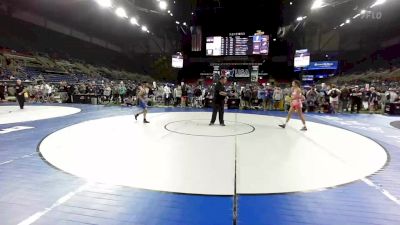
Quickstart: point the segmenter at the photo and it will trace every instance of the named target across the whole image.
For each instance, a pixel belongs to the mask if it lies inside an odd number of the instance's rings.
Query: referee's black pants
[[[219,122],[220,124],[224,124],[224,103],[214,103],[213,108],[212,118],[210,123],[214,124],[216,120],[217,112],[219,115]]]
[[[18,95],[18,93],[16,97],[20,107],[20,109],[23,109],[24,107],[25,98],[23,94],[22,95]]]

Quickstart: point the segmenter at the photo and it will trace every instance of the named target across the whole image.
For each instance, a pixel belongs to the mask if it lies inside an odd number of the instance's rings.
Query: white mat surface
[[[373,141],[358,134],[330,126],[308,122],[309,132],[300,132],[301,123],[295,119],[285,130],[276,126],[284,119],[275,117],[245,114],[225,114],[227,127],[208,126],[210,113],[186,113],[161,113],[149,115],[150,124],[143,124],[140,117],[137,123],[132,116],[120,116],[84,122],[61,130],[47,137],[40,146],[40,150],[46,160],[55,166],[69,173],[92,180],[108,183],[160,191],[213,195],[233,195],[235,185],[235,172],[237,176],[236,184],[238,193],[246,194],[295,192],[312,190],[344,184],[368,176],[383,167],[387,160],[387,155],[383,148]],[[255,126],[255,131],[244,135],[221,137],[216,136],[229,135],[248,132],[251,126]],[[169,128],[173,128],[174,133],[165,129],[166,124]],[[235,151],[237,155],[237,166],[235,171]],[[212,136],[193,136],[198,134]],[[188,133],[186,135],[174,132]]]
[[[81,111],[80,109],[71,107],[53,106],[25,106],[22,111],[16,104],[15,106],[0,106],[0,124],[5,124],[25,122],[32,121],[47,119],[52,118],[61,117],[77,113]]]

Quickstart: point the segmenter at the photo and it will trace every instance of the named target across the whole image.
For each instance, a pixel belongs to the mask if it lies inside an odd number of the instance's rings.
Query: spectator
[[[380,95],[379,94],[375,89],[376,88],[372,87],[370,88],[370,92],[368,100],[368,104],[369,112],[370,114],[375,113],[378,108],[379,104],[379,99]]]
[[[111,94],[112,90],[110,86],[109,85],[105,85],[107,86],[105,87],[103,92],[104,98],[105,101],[110,102],[111,100]]]
[[[331,107],[332,113],[336,113],[338,111],[339,101],[339,97],[341,93],[341,91],[335,87],[337,86],[333,84],[330,86],[332,87],[328,92],[330,105]]]
[[[73,85],[69,85],[67,84],[66,88],[68,97],[67,102],[68,103],[72,103],[74,102],[73,95],[74,95],[76,90],[75,91],[75,86]]]
[[[120,102],[119,97],[120,97],[119,92],[119,85],[112,83],[112,93],[113,99],[111,100],[115,103],[116,103]]]
[[[181,105],[182,89],[180,85],[178,85],[177,88],[175,88],[174,92],[175,102],[174,106],[177,107],[175,106]]]
[[[181,99],[181,107],[187,107],[188,105],[188,86],[185,84],[184,83],[181,87],[181,94],[182,92]]]
[[[275,87],[275,89],[273,93],[273,97],[274,105],[273,109],[275,110],[279,110],[280,108],[281,102],[283,98],[283,93],[280,87]]]
[[[291,100],[290,94],[286,94],[285,96],[285,100],[284,105],[285,112],[288,112],[290,108]]]
[[[83,83],[82,83],[78,86],[78,90],[79,94],[86,94],[86,89],[87,89],[85,84]]]
[[[314,112],[316,107],[318,104],[318,94],[315,87],[316,86],[312,86],[310,90],[306,93],[307,109],[308,112]]]
[[[6,101],[5,100],[5,98],[7,87],[5,82],[3,83],[0,82],[0,102]]]
[[[341,93],[339,97],[340,103],[340,112],[344,113],[343,112],[345,111],[348,112],[348,106],[350,98],[350,93],[349,89],[345,86],[343,86],[341,90]]]
[[[387,103],[392,103],[396,102],[398,98],[398,94],[396,93],[394,88],[389,88],[387,92],[385,94],[385,98],[386,96]]]
[[[268,85],[267,86],[265,90],[265,95],[266,101],[265,99],[266,103],[265,103],[266,105],[266,109],[268,110],[272,110],[274,103],[273,99],[274,89],[272,86]]]
[[[266,109],[265,101],[265,98],[266,92],[264,87],[262,86],[258,86],[257,89],[257,99],[260,104],[261,102],[264,110]]]
[[[321,112],[326,113],[330,112],[330,107],[328,91],[329,87],[324,83],[322,83],[320,91],[319,102],[320,111],[319,109],[320,114]]]
[[[167,106],[169,106],[170,100],[172,96],[171,95],[171,90],[170,88],[166,83],[163,89],[164,95],[163,93],[164,97],[164,104]]]
[[[123,81],[121,81],[118,88],[119,98],[121,103],[123,103],[123,101],[124,101],[127,90],[127,89]]]
[[[247,86],[244,91],[243,93],[244,95],[243,100],[244,98],[245,108],[249,108],[251,107],[250,103],[251,99],[251,93],[252,93],[250,88],[251,87]]]
[[[356,111],[358,114],[362,107],[362,94],[357,85],[351,92],[350,94],[351,98],[351,113],[355,112],[354,111],[354,108],[357,107],[357,111]]]
[[[201,86],[199,85],[194,91],[194,107],[199,108],[201,108],[203,105],[203,100]]]

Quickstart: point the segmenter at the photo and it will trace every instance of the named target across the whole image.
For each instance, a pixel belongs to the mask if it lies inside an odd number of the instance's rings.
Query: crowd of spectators
[[[96,72],[92,75],[82,75],[77,67],[65,67],[66,73],[47,75],[25,66],[27,62],[21,62],[16,59],[11,59],[3,57],[3,63],[0,67],[0,80],[6,81],[0,84],[0,101],[4,101],[6,96],[13,96],[15,91],[13,87],[17,78],[25,81],[26,95],[29,102],[49,102],[80,103],[81,96],[88,96],[95,99],[92,104],[112,104],[135,105],[137,88],[139,81],[109,79],[100,75],[100,70],[92,69]],[[391,76],[387,78],[394,78],[400,70],[396,67],[384,72],[368,72],[360,76],[339,76],[333,79],[329,79],[324,83],[311,86],[307,86],[303,89],[304,103],[303,111],[326,113],[351,112],[369,111],[370,113],[383,112],[385,104],[395,102],[399,100],[400,85],[398,81],[385,79],[386,74]],[[245,82],[229,82],[226,89],[230,92],[229,98],[240,104],[235,107],[242,109],[269,110],[288,110],[291,102],[291,90],[288,84],[264,84]],[[213,95],[213,85],[205,85],[201,82],[197,83],[166,83],[150,82],[147,86],[149,105],[181,107],[192,107],[199,108],[212,106]],[[69,64],[64,62],[65,66]]]
[[[347,84],[339,86],[335,84],[326,84],[314,85],[303,89],[304,103],[303,110],[307,112],[333,113],[344,112],[358,113],[361,111],[367,111],[371,113],[383,112],[385,104],[399,101],[400,89],[399,83],[393,82],[372,82],[368,84]],[[102,81],[104,80],[70,84],[64,81],[56,84],[51,84],[43,82],[25,84],[26,88],[26,96],[30,102],[51,102],[78,103],[78,96],[86,95],[96,99],[95,104],[114,104],[131,106],[136,104],[136,95],[138,82],[132,81]],[[231,82],[227,87],[231,99],[236,99],[236,102],[240,102],[239,109],[272,110],[288,110],[291,102],[291,91],[290,87],[284,84],[280,85],[273,85],[269,84],[263,85],[256,83],[241,83]],[[208,86],[199,84],[188,84],[182,83],[178,84],[153,82],[147,84],[148,99],[150,105],[180,107],[190,107],[199,108],[211,106],[213,97],[213,85]],[[0,85],[0,97],[9,94],[11,97],[14,93],[12,84],[7,87],[6,83]]]

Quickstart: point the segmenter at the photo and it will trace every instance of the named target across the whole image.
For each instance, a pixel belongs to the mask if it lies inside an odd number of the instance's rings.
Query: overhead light
[[[166,12],[171,13],[171,11],[169,10]]]
[[[293,5],[293,2],[290,2],[290,5]]]
[[[315,0],[313,4],[312,5],[311,9],[313,10],[321,8],[325,5],[324,4],[323,0]]]
[[[159,2],[159,6],[161,10],[166,10],[168,6],[167,2],[162,0],[162,1]]]
[[[112,3],[111,0],[94,0],[102,7],[107,8],[112,7]]]
[[[299,17],[295,20],[300,21],[304,20],[303,19],[303,17]]]
[[[192,12],[191,15],[194,15],[194,12]]]
[[[147,27],[143,25],[141,28],[142,31],[147,32],[148,30],[148,28]]]
[[[344,23],[343,23],[339,26],[342,27],[346,24]]]
[[[180,22],[178,21],[176,21],[176,24],[180,24]]]
[[[349,19],[347,19],[346,22],[348,24],[352,21]]]
[[[357,18],[362,15],[360,13],[356,15],[352,18],[355,19]]]
[[[366,10],[361,10],[361,13],[362,15],[366,13]]]
[[[130,23],[133,25],[139,25],[137,19],[134,17],[133,17],[130,19]]]
[[[121,7],[118,7],[115,12],[117,16],[121,17],[122,18],[128,18],[126,11]]]
[[[173,16],[173,13],[169,14],[172,16]]]
[[[372,4],[370,8],[372,8],[378,5],[384,4],[386,1],[387,0],[376,0],[376,1],[373,5]]]
[[[183,22],[183,25],[186,26],[188,24],[185,22]]]
[[[274,38],[273,37],[273,41],[276,41],[278,39]]]

